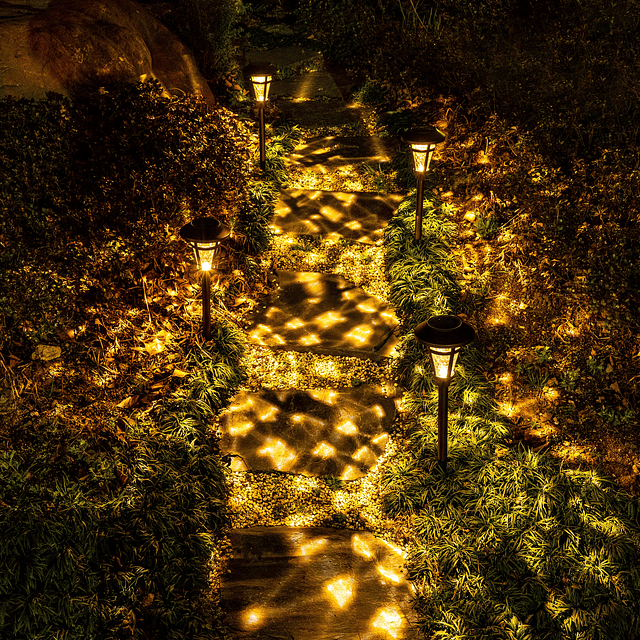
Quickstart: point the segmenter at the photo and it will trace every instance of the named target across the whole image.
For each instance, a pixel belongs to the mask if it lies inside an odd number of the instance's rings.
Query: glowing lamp
[[[445,135],[435,127],[420,129],[414,129],[408,132],[403,138],[410,146],[412,152],[414,171],[416,175],[423,175],[429,171],[431,160],[437,144],[442,143],[445,139]]]
[[[210,339],[211,331],[210,304],[210,272],[213,266],[217,261],[217,255],[220,243],[229,237],[231,229],[218,220],[210,217],[195,219],[183,226],[180,230],[180,236],[193,248],[198,268],[202,271],[203,321],[203,334],[206,340]]]
[[[252,63],[245,68],[245,73],[249,76],[253,91],[255,100],[258,105],[262,104],[268,101],[271,84],[277,70],[274,65],[267,63]]]
[[[439,384],[449,383],[453,375],[458,355],[462,348],[474,340],[475,333],[473,328],[461,320],[458,316],[448,315],[441,315],[432,317],[417,326],[414,332],[419,342],[427,346],[430,356],[435,377]]]
[[[462,348],[474,340],[475,332],[473,328],[461,320],[458,316],[448,315],[438,315],[430,318],[416,327],[414,331],[416,337],[419,342],[427,347],[438,388],[438,458],[441,468],[446,472],[447,460],[448,418],[448,387],[454,373],[458,356]]]
[[[416,205],[415,240],[420,242],[422,235],[422,219],[424,192],[424,180],[425,174],[429,171],[431,160],[437,144],[442,143],[445,139],[445,135],[436,128],[432,127],[420,129],[413,129],[403,136],[403,140],[409,144],[412,152],[414,172],[417,180]]]
[[[268,100],[272,80],[277,71],[276,67],[268,63],[252,63],[245,68],[245,73],[249,76],[253,90],[255,100],[258,107],[259,117],[259,135],[260,167],[263,172],[266,166],[265,116],[265,104]]]

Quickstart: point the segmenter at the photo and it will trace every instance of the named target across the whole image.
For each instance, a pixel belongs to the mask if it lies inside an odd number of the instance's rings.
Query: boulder
[[[82,86],[101,86],[115,82],[139,82],[157,78],[168,94],[196,94],[212,105],[215,101],[210,89],[198,69],[190,51],[175,35],[134,0],[0,0],[0,98],[8,96],[42,99],[49,91],[69,95]]]

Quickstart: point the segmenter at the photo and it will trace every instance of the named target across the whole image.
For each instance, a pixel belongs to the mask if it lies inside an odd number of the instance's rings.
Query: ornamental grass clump
[[[223,403],[243,379],[238,363],[245,345],[240,331],[228,321],[224,286],[215,288],[213,340],[199,346],[201,306],[194,290],[191,258],[176,232],[187,218],[214,213],[232,226],[238,218],[253,171],[248,130],[223,108],[211,111],[195,98],[165,98],[155,83],[104,88],[69,100],[53,96],[44,101],[0,100],[0,327],[0,439],[0,567],[0,637],[15,640],[143,638],[200,639],[220,636],[215,599],[216,561],[227,524],[225,471],[212,424]],[[39,359],[37,346],[44,344],[56,353],[53,360]],[[224,260],[243,250],[240,237]],[[260,244],[249,232],[244,245]]]
[[[414,203],[407,199],[387,228],[385,238],[392,299],[404,316],[404,355],[398,367],[407,389],[403,403],[410,415],[405,445],[389,458],[380,483],[387,515],[410,524],[409,573],[417,592],[416,607],[423,634],[445,640],[457,638],[548,639],[555,638],[626,639],[640,633],[640,536],[637,501],[594,472],[571,471],[543,453],[508,446],[509,427],[492,399],[492,388],[482,371],[482,355],[473,344],[462,351],[449,391],[449,470],[444,474],[436,459],[438,397],[428,355],[413,336],[413,327],[433,314],[456,312],[455,264],[448,249],[452,232],[433,203],[425,203],[424,240],[413,244]]]

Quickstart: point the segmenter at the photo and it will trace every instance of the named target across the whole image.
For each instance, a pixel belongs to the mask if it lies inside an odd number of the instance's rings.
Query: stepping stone
[[[332,100],[298,101],[280,98],[274,101],[280,111],[283,119],[294,123],[304,128],[331,127],[339,127],[345,125],[354,125],[360,121],[358,110],[347,105],[341,100]]]
[[[406,578],[403,551],[366,532],[325,528],[256,527],[231,531],[230,539],[233,550],[221,588],[221,606],[226,615],[225,621],[237,638],[315,640],[416,640],[420,637],[411,603],[414,592]]]
[[[361,193],[346,193],[292,189],[281,192],[276,205],[272,226],[276,232],[294,234],[321,235],[327,239],[344,238],[367,244],[382,243],[384,228],[393,215],[403,197],[399,195],[381,195]]]
[[[252,51],[245,54],[246,64],[255,63],[270,63],[281,69],[289,67],[294,68],[298,67],[305,63],[322,62],[322,54],[312,47],[300,47],[294,46],[263,50]]]
[[[373,136],[365,137],[352,137],[330,136],[311,140],[295,149],[289,159],[290,163],[320,172],[344,166],[367,162],[381,163],[390,161],[394,146],[398,143],[392,138],[381,138]]]
[[[352,480],[364,476],[375,464],[384,451],[388,440],[388,432],[396,414],[396,397],[386,397],[382,389],[374,385],[363,385],[357,387],[340,389],[299,390],[293,389],[280,391],[264,390],[257,392],[244,391],[235,396],[220,418],[221,450],[226,454],[233,454],[232,469],[236,471],[257,471],[276,470],[311,476],[331,476],[346,480]]]
[[[279,271],[278,276],[279,288],[268,295],[263,308],[257,309],[248,315],[248,339],[251,343],[268,347],[323,354],[367,357],[375,360],[389,355],[396,343],[393,333],[399,322],[388,304],[368,294],[339,275],[310,272]]]
[[[341,93],[329,72],[316,71],[290,77],[284,80],[277,80],[273,82],[270,95],[273,97],[286,96],[298,99],[311,99],[319,97],[335,98],[342,99]]]

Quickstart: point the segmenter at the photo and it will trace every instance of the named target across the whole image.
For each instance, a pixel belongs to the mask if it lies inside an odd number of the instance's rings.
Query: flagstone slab
[[[324,172],[328,169],[368,162],[378,163],[390,161],[394,148],[397,143],[394,138],[382,138],[374,136],[362,137],[338,136],[329,136],[313,139],[295,148],[289,158],[289,162],[312,170]]]
[[[293,189],[280,192],[276,206],[272,226],[277,233],[320,235],[331,240],[340,237],[368,244],[377,244],[382,242],[385,227],[404,196],[398,195],[382,195],[362,193],[347,193]]]
[[[323,354],[376,358],[388,356],[397,342],[393,333],[399,323],[392,309],[387,303],[367,294],[364,290],[338,275],[312,272],[277,271],[279,287],[268,295],[263,306],[252,311],[247,317],[248,324],[247,335],[249,342],[262,346]]]
[[[351,640],[413,640],[419,637],[412,605],[413,591],[406,577],[405,558],[402,550],[374,536],[369,532],[321,528],[257,527],[230,531],[232,553],[221,588],[221,606],[226,615],[225,620],[235,637],[240,639]]]
[[[277,80],[272,83],[270,95],[273,97],[283,96],[287,96],[298,99],[313,99],[319,97],[335,98],[342,99],[342,95],[330,73],[323,71],[314,71],[299,75],[295,75],[283,80]]]
[[[360,120],[358,107],[346,104],[342,99],[332,98],[327,98],[319,100],[306,100],[276,97],[274,101],[284,120],[289,121],[304,128],[331,127],[340,127],[346,125],[356,126]]]
[[[364,384],[356,387],[339,389],[243,391],[236,395],[221,416],[219,424],[221,452],[232,455],[232,469],[236,471],[259,471],[276,470],[310,476],[333,476],[347,481],[365,476],[385,450],[391,425],[396,415],[396,402],[401,399],[394,392],[389,395],[380,386]]]
[[[247,52],[245,56],[247,64],[254,63],[269,63],[281,69],[289,67],[295,68],[303,64],[315,62],[322,63],[322,55],[316,48],[308,47],[290,46],[292,47],[283,47],[266,50],[258,50]]]

